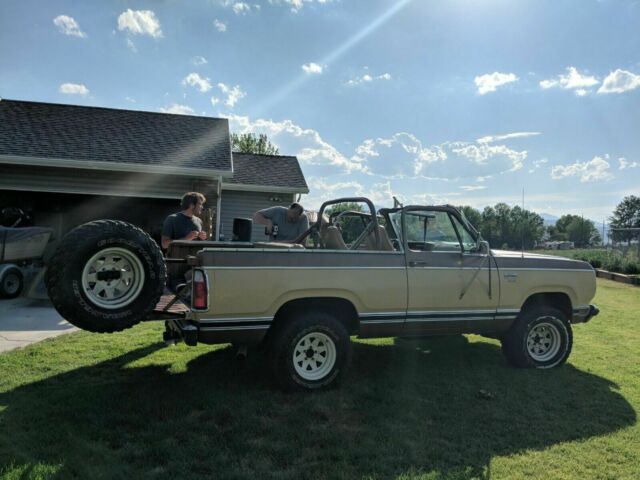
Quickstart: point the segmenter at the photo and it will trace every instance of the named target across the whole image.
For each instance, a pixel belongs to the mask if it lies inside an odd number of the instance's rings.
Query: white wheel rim
[[[320,380],[329,374],[335,365],[336,359],[336,347],[334,342],[330,337],[323,333],[317,332],[313,332],[302,337],[296,345],[293,351],[292,357],[295,370],[298,375],[305,380],[310,381],[315,381]]]
[[[551,360],[557,355],[561,347],[561,336],[557,326],[548,322],[543,322],[535,325],[529,332],[527,338],[527,349],[529,354],[535,361],[544,362]]]
[[[88,299],[95,305],[107,309],[117,309],[127,306],[137,298],[144,284],[145,276],[143,265],[137,256],[128,250],[122,248],[115,247],[102,250],[97,253],[86,262],[82,275],[82,284],[83,290]]]
[[[3,280],[3,288],[5,292],[9,295],[13,295],[17,293],[20,284],[20,280],[18,276],[14,273],[8,273]]]

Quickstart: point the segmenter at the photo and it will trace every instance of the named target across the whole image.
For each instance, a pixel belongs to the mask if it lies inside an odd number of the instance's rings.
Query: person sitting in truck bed
[[[267,226],[265,230],[269,237],[269,241],[291,243],[309,228],[309,221],[301,204],[294,202],[288,208],[280,206],[271,207],[256,212],[253,217],[254,222]]]
[[[202,220],[198,217],[202,212],[206,199],[202,193],[194,192],[189,192],[184,194],[181,201],[181,211],[168,216],[164,221],[161,234],[161,245],[164,250],[168,249],[169,245],[172,240],[206,240],[206,232],[202,230]]]

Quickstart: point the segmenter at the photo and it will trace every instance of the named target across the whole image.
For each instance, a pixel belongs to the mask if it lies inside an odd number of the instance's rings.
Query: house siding
[[[224,235],[225,240],[232,240],[233,219],[237,217],[244,218],[252,218],[254,213],[259,210],[277,205],[288,206],[294,199],[294,195],[290,194],[261,192],[251,192],[227,190],[223,190],[221,196],[221,231]],[[259,224],[254,224],[252,232],[252,241],[265,241],[267,238],[264,234],[264,226]],[[279,198],[279,201],[273,201],[272,198]]]

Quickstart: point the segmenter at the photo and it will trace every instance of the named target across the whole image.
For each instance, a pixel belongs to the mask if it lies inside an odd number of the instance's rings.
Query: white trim
[[[403,311],[399,312],[385,312],[367,313],[363,313],[359,314],[359,318],[360,317],[383,316],[391,316],[395,315],[400,316],[406,316],[406,311]]]
[[[59,158],[32,157],[26,156],[4,155],[0,155],[0,163],[25,166],[37,166],[81,169],[92,170],[166,174],[178,175],[194,177],[204,177],[214,179],[217,177],[229,177],[233,174],[231,170],[219,170],[203,168],[176,167],[164,165],[153,165],[131,164],[113,162],[82,160],[75,160]]]
[[[218,177],[216,208],[216,232],[215,239],[217,242],[220,238],[221,216],[221,207],[222,185],[222,176]]]
[[[486,320],[493,321],[496,319],[492,317],[446,317],[448,318],[440,317],[435,317],[433,318],[409,318],[405,321],[408,323],[417,323],[440,322],[455,321],[478,320]]]
[[[309,188],[297,187],[292,187],[270,186],[262,185],[240,184],[226,183],[226,182],[222,184],[223,190],[246,191],[274,193],[290,193],[295,194],[300,193],[309,194]]]
[[[232,327],[234,326],[214,327],[201,327],[199,332],[214,331],[222,331],[245,330],[264,330],[270,327],[267,325],[263,325],[261,326],[238,326]]]
[[[175,199],[180,199],[182,195],[166,195],[133,191],[129,192],[107,190],[103,191],[98,191],[86,189],[46,187],[28,187],[5,186],[0,184],[0,190],[37,192],[50,193],[77,194],[88,195],[108,196],[125,197],[138,198]]]
[[[351,270],[355,269],[376,270],[405,270],[406,267],[372,267],[350,266],[338,266],[334,267],[310,266],[295,267],[291,266],[251,266],[247,267],[229,266],[221,267],[223,266],[215,266],[213,267],[200,267],[205,270],[307,270],[311,269],[316,270]]]
[[[360,320],[361,325],[362,324],[392,324],[403,323],[406,321],[403,317],[402,319],[397,319],[375,320]]]
[[[273,319],[273,317],[232,317],[228,318],[204,318],[198,319],[198,322],[203,323],[213,323],[236,322],[263,322],[267,321],[271,322]]]

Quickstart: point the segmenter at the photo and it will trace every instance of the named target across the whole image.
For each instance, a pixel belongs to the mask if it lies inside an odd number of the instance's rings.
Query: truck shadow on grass
[[[491,458],[610,433],[636,423],[636,413],[612,382],[569,365],[552,371],[517,370],[507,367],[496,344],[485,341],[468,343],[465,337],[419,340],[396,340],[393,345],[354,344],[354,364],[340,389],[314,394],[283,394],[271,386],[263,356],[253,355],[242,368],[237,365],[231,347],[212,351],[190,360],[185,372],[171,373],[166,365],[137,367],[129,364],[162,348],[157,343],[112,359],[0,393],[0,476],[68,478],[389,478],[405,473],[431,473],[430,478],[487,477]]]

